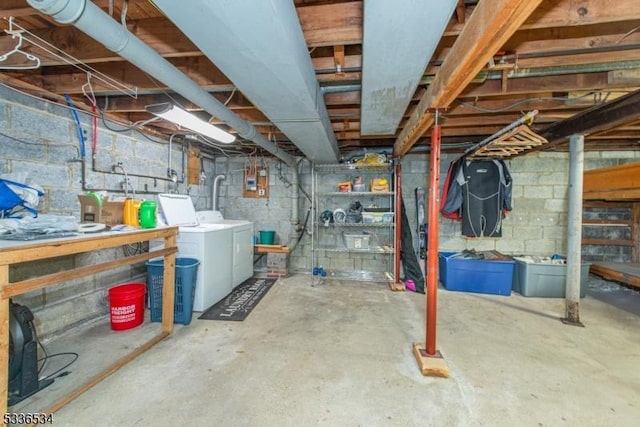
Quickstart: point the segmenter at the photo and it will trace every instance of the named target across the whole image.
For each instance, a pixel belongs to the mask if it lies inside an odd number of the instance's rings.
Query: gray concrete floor
[[[564,300],[450,292],[438,290],[438,345],[450,369],[450,379],[422,377],[410,348],[414,341],[424,341],[425,295],[408,292],[392,292],[383,284],[329,281],[312,288],[309,276],[300,275],[279,280],[244,322],[200,321],[195,317],[190,326],[177,325],[173,334],[54,414],[54,426],[379,426],[639,426],[640,414],[640,293],[590,276],[588,296],[581,301],[580,309],[585,328],[563,325],[558,319],[564,315]],[[75,350],[81,357],[68,369],[72,372],[26,401],[11,408],[15,412],[32,412],[42,409],[160,328],[151,322],[130,331],[111,332],[107,320],[75,330],[45,344],[50,353]],[[46,369],[55,369],[53,360]]]

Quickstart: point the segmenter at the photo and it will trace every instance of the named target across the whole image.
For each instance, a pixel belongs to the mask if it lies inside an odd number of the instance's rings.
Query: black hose
[[[300,242],[303,236],[307,226],[308,221],[312,207],[310,206],[307,211],[307,212],[302,230],[296,242],[296,245]]]

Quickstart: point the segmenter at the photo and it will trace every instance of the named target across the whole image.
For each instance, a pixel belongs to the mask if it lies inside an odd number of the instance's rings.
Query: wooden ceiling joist
[[[427,90],[394,144],[395,155],[405,155],[434,123],[435,116],[431,109],[448,107],[514,33],[538,6],[542,0],[485,0],[479,2],[432,83]]]

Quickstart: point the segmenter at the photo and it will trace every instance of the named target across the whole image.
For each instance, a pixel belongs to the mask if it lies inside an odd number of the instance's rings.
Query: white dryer
[[[207,210],[196,212],[198,223],[203,225],[210,224],[221,224],[230,227],[232,231],[232,282],[234,288],[247,279],[253,276],[253,257],[254,253],[253,248],[253,239],[254,231],[252,222],[244,220],[236,220],[224,219],[220,211]]]

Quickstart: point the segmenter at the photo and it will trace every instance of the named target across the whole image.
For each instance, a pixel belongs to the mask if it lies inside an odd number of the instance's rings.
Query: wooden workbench
[[[101,381],[172,333],[173,329],[175,274],[175,261],[177,250],[177,242],[178,226],[120,232],[106,232],[63,238],[25,242],[0,241],[0,372],[8,373],[10,298],[29,292],[55,285],[70,280],[111,270],[117,267],[139,263],[161,255],[164,259],[162,322],[160,332],[142,344],[48,408],[40,412],[53,413]],[[9,266],[21,263],[105,249],[152,240],[164,238],[164,248],[150,252],[91,265],[11,283],[9,281]],[[7,413],[8,377],[5,373],[0,381],[0,413]]]

